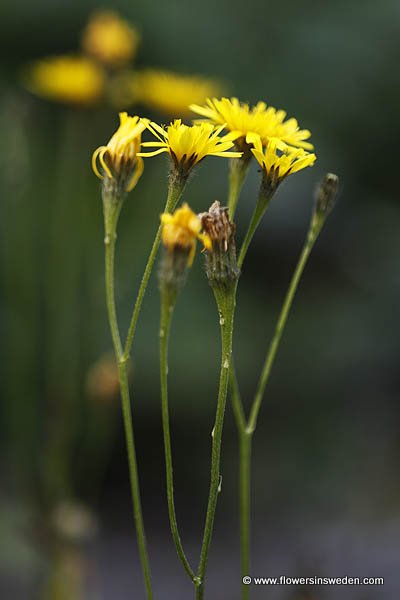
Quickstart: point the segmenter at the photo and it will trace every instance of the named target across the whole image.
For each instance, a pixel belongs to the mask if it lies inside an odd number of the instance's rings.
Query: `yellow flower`
[[[120,89],[119,94],[127,101],[134,103],[140,102],[159,112],[173,117],[190,114],[189,105],[194,102],[199,103],[204,102],[207,97],[217,94],[220,88],[219,84],[213,80],[198,76],[183,75],[168,71],[156,69],[148,69],[138,72],[130,72],[123,75],[115,84]]]
[[[137,116],[129,117],[125,111],[119,114],[120,120],[120,125],[106,146],[101,146],[94,151],[92,158],[92,167],[95,174],[101,179],[105,177],[112,179],[116,179],[122,191],[130,191],[134,188],[144,169],[143,160],[138,156],[141,140],[141,135],[146,126],[146,121]]]
[[[196,245],[196,240],[199,239],[204,245],[206,249],[211,250],[211,241],[208,235],[201,233],[202,223],[198,215],[194,213],[186,203],[182,207],[176,210],[174,214],[164,213],[161,216],[162,230],[162,241],[164,245],[169,252],[173,252],[180,249],[189,252],[188,266],[191,266],[194,257]]]
[[[270,186],[274,188],[287,176],[305,168],[313,165],[316,159],[316,154],[308,152],[301,148],[292,148],[287,146],[283,151],[281,148],[280,141],[273,138],[270,139],[264,151],[263,151],[261,139],[254,136],[252,141],[254,146],[251,151],[262,168],[264,173],[268,180]]]
[[[90,105],[102,98],[105,79],[103,70],[88,58],[77,56],[64,55],[51,57],[36,61],[27,68],[24,79],[26,87],[35,94],[53,100],[75,104]]]
[[[189,126],[182,124],[181,119],[176,119],[165,129],[153,122],[147,123],[147,127],[159,141],[145,142],[141,146],[152,147],[156,147],[156,150],[146,153],[139,153],[139,156],[154,156],[164,152],[168,153],[177,167],[188,170],[207,156],[232,157],[241,157],[241,152],[227,152],[234,145],[230,135],[218,137],[224,127],[215,128],[211,123],[202,123]]]
[[[194,104],[190,106],[191,110],[204,117],[216,126],[225,124],[225,128],[232,133],[233,139],[246,141],[247,144],[252,144],[252,135],[259,135],[265,146],[270,138],[278,138],[288,145],[312,149],[313,145],[305,141],[312,134],[307,130],[300,130],[296,119],[290,119],[284,123],[286,116],[285,111],[277,110],[273,106],[268,107],[263,101],[250,108],[248,104],[239,102],[238,98],[207,99],[207,106],[201,106]]]
[[[109,66],[118,67],[128,63],[135,55],[140,39],[139,33],[131,24],[121,18],[116,12],[106,10],[95,12],[92,16],[83,32],[81,43],[83,50],[103,63]]]

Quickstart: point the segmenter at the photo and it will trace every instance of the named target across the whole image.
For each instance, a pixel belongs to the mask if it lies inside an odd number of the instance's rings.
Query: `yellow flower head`
[[[191,110],[207,119],[215,125],[225,124],[225,128],[232,133],[233,139],[246,141],[247,144],[252,144],[252,135],[257,135],[261,138],[263,145],[267,144],[270,138],[278,138],[288,145],[312,149],[312,144],[304,141],[310,137],[311,133],[307,130],[300,130],[297,122],[294,118],[284,122],[286,115],[285,111],[277,110],[273,106],[268,107],[263,101],[250,108],[248,104],[240,102],[237,98],[233,98],[207,99],[207,106],[201,106],[194,104],[190,106]]]
[[[188,266],[191,266],[194,257],[196,245],[196,240],[199,239],[204,245],[207,250],[211,249],[211,241],[208,235],[201,233],[202,223],[198,215],[193,212],[186,202],[182,207],[177,209],[174,214],[164,213],[161,216],[162,230],[162,241],[165,247],[169,252],[173,252],[178,249],[189,252]]]
[[[254,137],[253,140],[254,146],[252,152],[263,171],[271,187],[275,187],[286,177],[291,174],[313,165],[316,159],[316,154],[308,152],[301,148],[292,148],[287,146],[282,149],[280,140],[271,138],[263,152],[262,143],[260,138]]]
[[[119,114],[120,122],[119,127],[106,146],[101,146],[94,151],[92,158],[92,167],[95,174],[101,179],[105,177],[111,179],[115,178],[123,191],[130,191],[134,188],[143,172],[143,160],[138,156],[141,140],[141,135],[146,125],[146,121],[137,116],[129,117],[125,111]]]
[[[94,13],[83,32],[81,43],[83,50],[89,55],[94,57],[108,66],[119,67],[128,63],[134,56],[140,41],[140,37],[137,31],[131,24],[124,20],[116,12],[105,10],[107,11],[99,11]]]
[[[140,102],[159,112],[173,117],[190,114],[189,105],[194,102],[199,103],[204,102],[207,97],[217,94],[220,88],[219,84],[213,80],[198,76],[183,75],[168,71],[156,69],[149,69],[138,72],[134,72],[124,75],[120,83],[125,89],[125,97],[132,103]]]
[[[234,145],[230,135],[218,137],[224,126],[215,129],[213,125],[209,123],[201,123],[190,126],[183,124],[180,119],[176,119],[165,129],[153,122],[147,123],[147,127],[159,141],[145,142],[141,146],[156,147],[156,150],[146,153],[140,153],[139,156],[153,156],[165,152],[169,153],[176,167],[189,171],[194,165],[198,163],[207,156],[232,157],[241,157],[241,152],[227,152]]]
[[[24,79],[26,87],[37,95],[57,101],[81,105],[91,105],[100,100],[103,94],[105,79],[103,70],[89,58],[77,56],[64,55],[51,57],[34,62],[27,68]]]

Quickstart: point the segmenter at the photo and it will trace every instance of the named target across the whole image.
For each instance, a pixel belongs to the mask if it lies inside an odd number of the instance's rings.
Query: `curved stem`
[[[161,238],[161,224],[157,231],[140,284],[136,300],[133,310],[129,326],[123,354],[126,361],[129,357],[133,342],[139,315],[148,283],[159,247]],[[172,212],[177,204],[183,192],[186,181],[171,176],[166,203],[164,208],[164,212]]]
[[[115,353],[118,364],[118,370],[121,394],[123,417],[127,449],[130,480],[133,509],[140,559],[144,578],[147,600],[153,600],[151,577],[142,512],[134,436],[131,411],[126,359],[123,357],[123,353],[116,313],[114,283],[114,262],[116,235],[116,228],[121,202],[117,206],[105,208],[105,278],[108,315]]]
[[[183,548],[179,533],[175,509],[174,494],[173,468],[169,417],[168,394],[168,354],[169,336],[174,304],[174,299],[170,299],[168,294],[162,292],[161,301],[160,342],[160,372],[162,415],[164,443],[166,471],[167,495],[168,511],[172,536],[178,556],[186,572],[194,584],[196,581],[196,576],[187,559]]]
[[[232,350],[232,340],[236,290],[236,283],[232,288],[223,290],[213,288],[216,299],[220,316],[221,340],[221,364],[218,396],[215,423],[212,434],[212,446],[211,469],[209,496],[199,564],[197,573],[198,581],[196,592],[196,599],[201,600],[204,596],[204,580],[213,528],[218,495],[221,483],[220,472],[220,463],[222,436],[226,401]]]
[[[274,333],[263,367],[257,388],[250,414],[247,427],[248,432],[252,433],[255,429],[260,408],[264,393],[279,345],[287,320],[297,288],[309,256],[313,247],[319,232],[311,227],[294,272],[283,304],[281,309]]]

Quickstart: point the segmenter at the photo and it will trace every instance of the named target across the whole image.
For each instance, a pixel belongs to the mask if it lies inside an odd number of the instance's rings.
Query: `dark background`
[[[241,280],[235,337],[235,354],[243,396],[250,401],[280,306],[306,232],[315,184],[329,170],[341,178],[341,198],[318,242],[304,275],[267,391],[254,442],[253,475],[253,576],[385,576],[384,587],[252,588],[254,598],[289,599],[392,599],[400,594],[398,562],[400,525],[399,447],[399,342],[400,258],[398,177],[400,4],[392,0],[301,2],[184,1],[115,2],[110,6],[138,25],[143,37],[136,64],[212,76],[224,81],[231,93],[250,103],[262,99],[298,118],[302,127],[311,129],[318,159],[315,167],[290,178],[278,193],[254,239]],[[90,12],[99,6],[92,2],[3,1],[0,20],[1,68],[0,77],[1,383],[0,591],[4,599],[140,599],[144,596],[132,523],[123,430],[117,398],[95,399],[87,392],[88,373],[99,358],[111,350],[103,293],[102,217],[98,182],[90,168],[91,151],[108,140],[118,123],[114,108],[77,109],[33,97],[20,84],[21,69],[33,58],[73,51]],[[184,542],[192,562],[197,563],[208,488],[210,447],[219,368],[218,320],[199,254],[175,313],[170,362],[170,384],[177,510]],[[132,396],[145,518],[157,598],[192,598],[191,587],[176,558],[168,533],[158,387],[158,291],[154,276],[144,303],[133,354]],[[126,203],[120,225],[117,260],[118,302],[124,332],[165,196],[167,163],[163,156],[147,160],[144,176]],[[240,588],[237,512],[237,439],[229,404],[223,447],[223,480],[210,559],[208,593],[212,600],[237,600]],[[184,195],[195,210],[204,211],[213,200],[227,198],[227,161],[210,158],[201,166]],[[242,234],[253,207],[259,175],[254,165],[243,192],[237,216],[238,236]],[[169,117],[137,109],[163,122]]]

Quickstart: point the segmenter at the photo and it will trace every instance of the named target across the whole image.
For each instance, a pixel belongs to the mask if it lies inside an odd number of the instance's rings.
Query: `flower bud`
[[[327,173],[316,190],[315,197],[315,213],[319,218],[324,219],[328,216],[333,209],[335,205],[338,193],[339,179],[337,175],[331,173]]]
[[[212,246],[207,235],[200,233],[202,225],[199,217],[190,208],[186,203],[181,208],[177,209],[173,214],[165,213],[161,215],[162,231],[161,235],[164,248],[164,254],[161,263],[159,274],[160,284],[161,290],[169,293],[176,294],[183,286],[186,279],[187,268],[192,265],[195,253],[197,239],[203,242],[204,246],[208,248]]]

